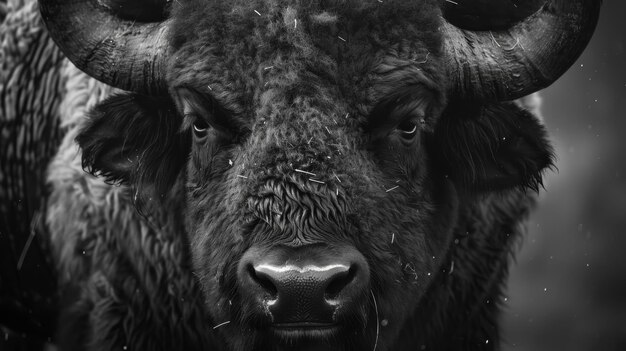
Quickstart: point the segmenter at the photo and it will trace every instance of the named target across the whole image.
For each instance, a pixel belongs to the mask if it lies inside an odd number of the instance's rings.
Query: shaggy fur
[[[59,101],[58,96],[63,94],[64,83],[59,71],[63,61],[63,55],[50,39],[40,22],[34,2],[22,7],[21,1],[11,0],[6,7],[0,2],[0,326],[4,336],[0,338],[0,349],[4,350],[19,345],[32,347],[47,340],[53,335],[56,315],[55,294],[56,289],[52,266],[46,253],[45,228],[41,227],[46,200],[45,171],[58,146],[61,135],[58,112]],[[8,9],[7,17],[2,13],[2,9]]]
[[[543,127],[532,114],[513,104],[458,102],[445,95],[447,82],[441,62],[438,1],[295,1],[277,0],[229,1],[180,0],[172,3],[171,43],[174,53],[169,63],[169,100],[117,92],[94,81],[67,64],[63,72],[68,87],[60,111],[66,135],[49,169],[48,184],[52,190],[46,219],[63,297],[59,343],[64,350],[130,350],[287,350],[289,345],[265,332],[268,323],[238,291],[235,268],[248,248],[323,243],[330,248],[351,244],[364,255],[371,269],[371,294],[345,323],[346,332],[333,342],[335,350],[387,350],[496,350],[499,344],[497,318],[511,250],[535,198],[527,189],[539,185],[541,173],[552,162]],[[418,126],[413,137],[402,136],[403,125]],[[315,173],[313,181],[295,169]]]
[[[65,74],[68,78],[68,93],[64,98],[61,110],[64,124],[68,131],[56,157],[51,165],[48,180],[53,190],[49,203],[47,223],[50,229],[64,300],[61,310],[61,327],[58,337],[60,349],[113,350],[127,348],[151,350],[187,349],[194,350],[213,344],[207,328],[190,328],[189,325],[203,325],[210,320],[203,311],[201,299],[187,262],[186,246],[180,222],[176,215],[152,208],[150,218],[143,217],[136,212],[132,202],[133,195],[124,189],[88,175],[82,170],[81,154],[74,141],[86,112],[111,94],[111,88],[96,82],[68,64]]]

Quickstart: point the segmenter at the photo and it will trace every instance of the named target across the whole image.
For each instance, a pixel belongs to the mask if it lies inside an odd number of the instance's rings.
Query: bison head
[[[473,208],[488,207],[485,221],[496,221],[488,216],[509,216],[518,221],[527,206],[525,189],[539,187],[543,170],[551,164],[551,151],[542,126],[532,114],[509,101],[531,93],[550,84],[572,64],[587,43],[596,23],[600,0],[550,0],[535,13],[513,25],[491,31],[464,30],[447,21],[439,0],[392,0],[294,1],[284,0],[66,1],[40,0],[43,16],[53,37],[71,61],[94,78],[129,91],[110,98],[95,108],[77,140],[82,149],[84,166],[93,173],[130,186],[137,205],[148,217],[152,206],[160,206],[185,215],[183,234],[189,242],[192,262],[213,322],[231,321],[217,330],[232,350],[271,349],[390,349],[432,292],[438,276],[446,275],[456,232],[462,231]],[[432,316],[420,322],[427,324],[445,323]]]

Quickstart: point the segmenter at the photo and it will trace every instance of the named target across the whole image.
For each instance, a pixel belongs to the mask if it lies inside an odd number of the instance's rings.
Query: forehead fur
[[[440,11],[436,0],[399,1],[303,1],[272,0],[234,1],[182,0],[173,3],[171,43],[176,53],[171,63],[169,86],[193,85],[210,94],[230,100],[241,94],[252,94],[259,85],[267,85],[267,75],[281,73],[284,79],[310,79],[299,74],[306,72],[342,88],[353,88],[377,65],[390,55],[406,62],[420,63],[423,72],[437,74],[440,70],[432,65],[440,55],[441,37],[439,31]]]
[[[382,40],[395,38],[398,34],[405,38],[437,30],[441,12],[437,0],[388,0],[383,2],[366,0],[246,0],[226,1],[204,0],[181,0],[175,2],[172,17],[174,17],[172,43],[177,48],[187,41],[195,41],[199,38],[204,39],[211,43],[226,42],[232,39],[241,39],[255,37],[269,37],[289,33],[296,36],[306,33],[312,36],[323,27],[332,27],[337,30],[337,34],[344,34],[345,39],[359,31],[364,30],[377,36]],[[326,33],[318,33],[321,37]]]

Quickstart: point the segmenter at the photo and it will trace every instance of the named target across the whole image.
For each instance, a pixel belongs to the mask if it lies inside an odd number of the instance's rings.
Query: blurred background
[[[588,48],[574,66],[558,81],[542,93],[544,119],[556,150],[558,171],[546,174],[546,191],[541,192],[541,201],[528,223],[528,232],[517,254],[517,262],[513,264],[509,282],[503,321],[504,351],[531,351],[555,350],[584,351],[598,350],[603,351],[626,350],[626,1],[605,0],[598,28]]]

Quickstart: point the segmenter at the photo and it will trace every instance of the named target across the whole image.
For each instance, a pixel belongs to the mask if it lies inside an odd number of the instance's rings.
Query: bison
[[[64,137],[48,168],[43,224],[58,277],[60,301],[56,342],[64,350],[499,350],[498,317],[511,254],[542,184],[542,173],[553,165],[553,153],[540,119],[518,100],[551,84],[573,64],[592,36],[602,0],[551,0],[495,20],[462,14],[463,1],[408,0],[234,0],[38,0],[42,19],[53,42],[50,57],[60,57],[59,50],[68,58],[43,69],[62,82],[48,93],[60,107],[39,113],[42,120],[55,120]],[[21,10],[28,15],[36,12],[32,1]],[[39,27],[38,19],[26,15],[28,26]]]

